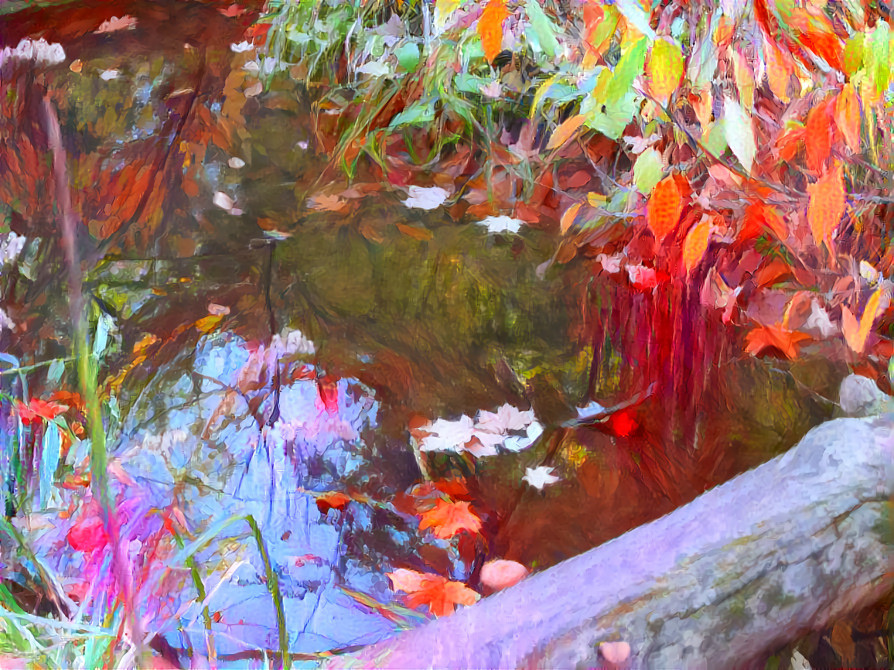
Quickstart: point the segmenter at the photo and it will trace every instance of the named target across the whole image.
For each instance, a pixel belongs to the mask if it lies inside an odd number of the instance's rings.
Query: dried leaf
[[[817,245],[825,244],[831,252],[832,236],[845,210],[845,193],[841,166],[837,164],[834,169],[824,174],[816,183],[807,186],[809,197],[807,215],[809,224],[815,241]]]
[[[792,72],[792,66],[788,58],[773,44],[769,42],[765,42],[764,56],[768,83],[773,94],[781,101],[786,103],[791,99],[787,92]]]
[[[690,229],[684,241],[682,258],[685,270],[689,275],[695,269],[703,257],[708,245],[711,225],[711,219],[706,216],[698,223]]]
[[[683,207],[682,198],[679,187],[673,176],[669,176],[655,185],[648,202],[647,209],[647,224],[660,244],[667,235],[671,234],[677,227]]]
[[[503,29],[502,24],[509,14],[504,0],[489,0],[478,21],[477,30],[480,37],[485,57],[491,63],[502,49]]]
[[[321,514],[327,514],[330,509],[342,510],[353,498],[341,492],[328,492],[316,498],[316,504]]]
[[[433,508],[422,513],[419,527],[421,531],[432,527],[434,536],[443,539],[448,539],[464,531],[475,534],[481,530],[481,523],[479,518],[471,511],[469,502],[455,502],[439,499]]]

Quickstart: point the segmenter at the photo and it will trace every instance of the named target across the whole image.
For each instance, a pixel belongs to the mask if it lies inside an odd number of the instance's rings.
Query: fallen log
[[[621,640],[631,647],[625,668],[745,668],[774,650],[853,611],[877,603],[894,585],[894,529],[891,516],[894,491],[894,413],[877,418],[833,420],[812,430],[791,451],[712,490],[666,516],[533,576],[464,610],[332,661],[332,667],[443,668],[593,667],[604,664],[602,644]]]

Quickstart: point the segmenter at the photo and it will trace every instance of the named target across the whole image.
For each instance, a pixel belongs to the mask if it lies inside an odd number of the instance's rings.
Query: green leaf
[[[415,72],[420,62],[420,54],[418,45],[411,42],[403,44],[394,52],[400,66],[405,70],[409,72]]]
[[[638,190],[644,195],[648,195],[663,176],[664,170],[663,162],[659,153],[656,149],[649,147],[641,153],[636,162],[633,169],[634,182]]]
[[[728,147],[727,139],[726,139],[723,119],[713,123],[709,123],[705,129],[703,135],[702,143],[705,149],[712,155],[716,157],[721,157]]]
[[[890,48],[889,44],[890,36],[890,27],[885,21],[878,21],[873,32],[869,35],[864,47],[863,59],[865,68],[870,81],[874,84],[876,92],[879,96],[887,89],[890,69],[889,58]]]
[[[588,116],[585,123],[588,127],[598,131],[612,139],[619,139],[627,126],[632,120],[637,111],[636,96],[631,90],[625,97],[612,103],[599,105],[592,101],[589,105],[582,105],[582,112]],[[590,96],[588,100],[595,100]]]
[[[409,125],[423,125],[428,124],[434,121],[435,115],[434,103],[429,102],[418,102],[405,109],[394,117],[391,122],[389,127],[392,128]]]
[[[856,33],[849,38],[845,44],[843,55],[843,64],[844,72],[850,77],[856,74],[863,66],[863,57],[865,37],[864,33]]]
[[[605,98],[606,104],[618,102],[630,93],[634,80],[643,73],[648,43],[647,39],[641,38],[623,54],[614,70],[612,78],[607,87]]]
[[[525,4],[526,13],[530,22],[530,26],[533,32],[537,42],[544,53],[552,59],[558,50],[559,46],[556,36],[557,29],[552,22],[546,15],[540,5],[539,0],[528,0]]]
[[[756,146],[751,116],[745,112],[738,102],[729,97],[724,96],[724,110],[723,125],[725,138],[729,147],[746,171],[750,173],[756,153]]]

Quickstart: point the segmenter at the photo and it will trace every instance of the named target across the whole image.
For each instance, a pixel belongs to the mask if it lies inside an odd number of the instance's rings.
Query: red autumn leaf
[[[481,530],[481,523],[479,518],[471,511],[469,502],[455,502],[439,499],[433,508],[420,514],[421,521],[419,527],[422,531],[431,527],[435,536],[442,539],[448,539],[464,531],[474,534]]]
[[[815,172],[820,172],[829,156],[831,151],[831,120],[828,110],[828,103],[824,102],[812,108],[807,117],[805,128],[805,134],[806,160],[808,168]]]
[[[74,550],[90,553],[105,547],[109,539],[102,520],[98,515],[84,511],[69,530],[66,537],[69,544]]]
[[[19,401],[17,404],[18,412],[23,424],[29,425],[41,419],[48,421],[52,421],[55,417],[67,411],[68,407],[58,403],[45,401],[37,398],[32,398],[27,405]]]
[[[632,408],[627,408],[614,413],[606,420],[605,424],[610,434],[620,437],[628,437],[635,433],[641,426],[636,419]]]
[[[676,229],[683,207],[682,198],[679,186],[673,176],[668,176],[659,182],[653,189],[647,205],[647,222],[650,229],[659,243],[668,235]]]
[[[406,569],[399,569],[387,574],[392,583],[393,590],[400,590],[408,594],[405,600],[408,606],[414,609],[426,604],[432,614],[439,617],[449,615],[453,613],[457,604],[470,606],[476,603],[480,596],[461,582],[450,581],[439,575],[414,571]]]
[[[845,211],[845,195],[842,169],[839,163],[833,170],[827,172],[815,183],[807,186],[809,198],[807,214],[809,224],[815,241],[818,246],[824,243],[831,250],[831,244],[832,236],[840,221]]]
[[[342,510],[353,498],[341,492],[331,492],[317,497],[316,502],[318,509],[321,514],[327,514],[330,509]]]
[[[813,339],[808,335],[802,332],[789,330],[781,326],[760,326],[746,335],[746,351],[752,355],[757,356],[769,350],[777,350],[789,359],[794,359],[798,356],[800,343]]]
[[[317,385],[320,402],[323,408],[330,414],[336,414],[339,408],[338,403],[338,395],[337,382],[328,376],[317,379]]]
[[[489,0],[480,17],[477,27],[485,57],[491,63],[502,49],[503,28],[502,24],[509,14],[504,0]]]
[[[760,201],[754,201],[745,208],[742,227],[737,239],[742,242],[759,237],[769,230],[780,240],[786,240],[788,236],[786,224],[775,208]]]

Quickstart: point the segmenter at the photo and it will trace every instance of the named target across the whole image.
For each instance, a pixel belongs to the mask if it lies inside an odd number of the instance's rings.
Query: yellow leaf
[[[809,197],[807,215],[812,234],[817,245],[825,243],[828,249],[832,250],[832,236],[845,210],[845,195],[841,164],[836,164],[835,168],[822,176],[816,183],[808,185],[807,189]]]
[[[478,22],[477,30],[480,37],[485,57],[491,63],[500,52],[502,47],[503,29],[502,24],[509,14],[504,0],[489,0],[484,8]]]
[[[573,225],[577,214],[583,203],[576,203],[567,209],[562,216],[560,222],[560,229],[563,234]]]
[[[730,46],[731,58],[733,66],[733,72],[741,103],[746,110],[753,109],[755,84],[753,72],[748,60],[744,54]]]
[[[651,95],[662,104],[666,105],[671,95],[676,91],[683,74],[683,55],[679,46],[664,39],[657,39],[653,45],[645,70]]]
[[[868,301],[861,317],[859,323],[851,312],[846,306],[842,306],[842,332],[849,347],[857,354],[861,354],[865,347],[866,341],[873,324],[881,311],[884,289],[879,287],[872,295]]]
[[[585,115],[579,114],[567,119],[558,126],[551,136],[547,146],[547,150],[552,150],[563,145],[580,127],[586,119]]]
[[[207,334],[214,330],[222,320],[223,316],[221,315],[209,315],[196,321],[195,324],[196,329],[203,333]]]
[[[766,65],[767,78],[771,90],[781,102],[787,102],[791,99],[787,92],[792,71],[792,67],[783,54],[777,47],[768,41],[765,41],[764,48],[764,54]]]

